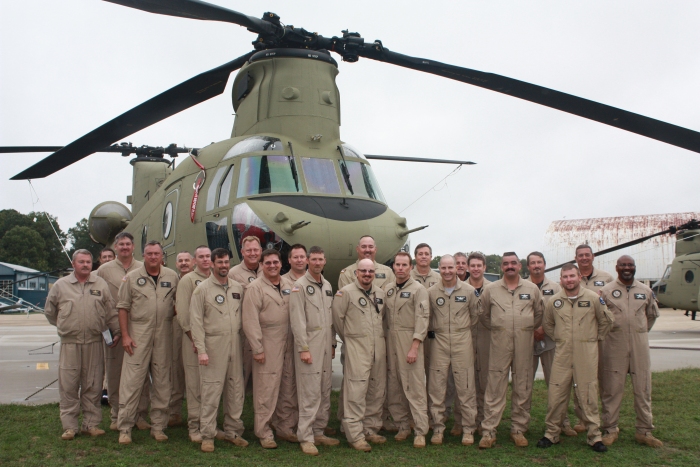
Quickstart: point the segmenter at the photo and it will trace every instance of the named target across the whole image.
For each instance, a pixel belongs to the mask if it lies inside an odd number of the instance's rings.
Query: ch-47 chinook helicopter
[[[333,282],[340,269],[354,260],[354,246],[361,234],[371,234],[381,246],[377,260],[385,263],[406,241],[411,230],[406,220],[387,207],[367,159],[379,157],[363,155],[340,140],[339,92],[334,81],[339,69],[331,54],[336,52],[344,61],[354,62],[362,57],[433,74],[513,96],[590,119],[700,153],[700,133],[561,92],[501,76],[392,52],[379,41],[367,42],[358,34],[346,31],[339,37],[325,37],[301,28],[283,25],[277,15],[268,12],[260,19],[196,0],[124,0],[110,2],[158,14],[238,24],[257,34],[254,50],[225,64],[194,77],[140,105],[64,147],[45,149],[57,151],[12,179],[41,179],[95,152],[106,150],[135,154],[131,209],[112,201],[95,207],[90,219],[92,236],[102,243],[107,243],[123,228],[135,235],[138,248],[149,240],[161,240],[169,255],[202,244],[227,247],[234,252],[233,264],[239,261],[240,238],[250,234],[260,236],[263,245],[285,250],[293,243],[324,246],[328,259],[326,275]],[[186,148],[135,148],[127,146],[107,147],[131,134],[223,92],[230,74],[237,69],[232,98],[236,116],[231,138],[197,150],[173,170],[164,156],[191,152]],[[10,148],[37,152],[40,148]]]
[[[692,313],[692,319],[696,320],[696,314],[700,309],[698,301],[700,297],[700,223],[695,218],[679,226],[670,226],[665,230],[602,250],[594,253],[596,258],[628,247],[642,243],[652,238],[662,235],[676,235],[675,259],[666,269],[662,278],[652,285],[657,301],[661,306],[676,309],[680,309]],[[576,262],[572,261],[548,268],[545,272],[556,270],[567,264]]]

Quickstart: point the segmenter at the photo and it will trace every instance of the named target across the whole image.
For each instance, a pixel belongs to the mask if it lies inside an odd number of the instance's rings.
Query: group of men
[[[461,435],[462,445],[473,445],[476,431],[481,435],[479,448],[492,448],[505,407],[508,382],[511,377],[511,437],[516,446],[526,447],[534,377],[541,360],[549,392],[545,435],[537,444],[544,449],[558,443],[561,432],[570,437],[587,430],[589,446],[601,453],[617,439],[619,414],[626,375],[631,374],[635,397],[637,441],[654,447],[662,443],[652,435],[650,366],[647,334],[658,314],[652,291],[634,279],[634,259],[623,255],[617,263],[618,280],[593,267],[593,251],[586,245],[577,247],[575,262],[562,267],[560,284],[544,277],[545,259],[538,251],[527,256],[529,280],[520,278],[521,263],[515,252],[504,253],[501,266],[503,278],[491,284],[484,277],[486,258],[480,253],[445,255],[439,259],[439,274],[431,269],[432,250],[428,244],[417,245],[414,255],[401,251],[394,256],[392,269],[375,261],[377,247],[372,236],[362,236],[357,246],[358,261],[341,271],[336,294],[322,273],[327,261],[322,247],[291,246],[288,256],[291,271],[281,276],[282,258],[278,250],[262,250],[258,237],[245,237],[240,244],[241,263],[231,269],[228,250],[204,246],[176,255],[177,273],[163,266],[163,249],[157,241],[145,245],[143,263],[133,258],[133,237],[124,231],[115,238],[116,257],[91,274],[92,256],[86,249],[73,254],[74,272],[56,282],[47,298],[46,315],[61,337],[59,385],[63,439],[73,439],[78,431],[78,415],[83,411],[82,433],[101,436],[99,398],[105,369],[111,412],[110,429],[119,431],[119,444],[130,444],[132,428],[149,429],[156,441],[167,441],[166,427],[181,423],[182,402],[186,393],[188,437],[205,452],[213,452],[215,438],[244,448],[242,413],[246,389],[252,379],[255,434],[263,448],[277,448],[276,439],[299,443],[304,454],[318,455],[317,446],[338,446],[329,422],[332,367],[338,335],[342,342],[343,381],[338,411],[342,431],[353,449],[371,452],[371,445],[387,442],[379,430],[394,430],[396,441],[404,441],[413,433],[413,446],[425,448],[428,431],[432,430],[431,445],[442,445],[449,411],[454,407],[453,435]],[[578,424],[572,428],[566,415],[572,386]],[[225,419],[221,430],[215,426],[221,400]],[[604,411],[598,415],[598,384]],[[150,423],[145,422],[150,403]]]

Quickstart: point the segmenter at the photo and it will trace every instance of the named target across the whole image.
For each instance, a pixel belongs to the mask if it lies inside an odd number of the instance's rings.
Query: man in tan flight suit
[[[290,337],[289,301],[292,287],[292,283],[288,278],[280,276],[281,256],[277,250],[269,249],[262,252],[261,261],[263,275],[251,283],[246,290],[243,306],[243,329],[253,351],[253,401],[255,413],[254,433],[258,437],[263,448],[270,449],[277,447],[271,427],[274,415],[276,436],[290,442],[299,442],[295,433],[298,419],[298,407],[293,369],[289,370],[284,366],[294,365],[294,349]]]
[[[330,400],[332,380],[332,360],[334,356],[335,333],[333,329],[331,307],[333,299],[332,286],[321,274],[326,263],[325,253],[321,247],[314,246],[310,249],[308,261],[309,267],[303,276],[294,283],[290,300],[290,318],[294,341],[296,383],[299,405],[299,418],[297,436],[304,454],[319,455],[315,445],[338,445],[340,441],[325,436],[324,431],[328,423],[330,412]]]
[[[116,255],[115,251],[111,248],[109,247],[104,247],[100,252],[99,258],[98,260],[99,266],[100,266],[106,263],[115,259]]]
[[[472,341],[472,329],[476,324],[478,313],[478,298],[473,287],[457,278],[454,256],[445,255],[440,258],[439,267],[442,281],[428,289],[430,304],[430,327],[435,334],[431,350],[431,359],[429,363],[430,377],[428,381],[428,395],[432,401],[431,414],[433,426],[433,434],[431,444],[439,445],[443,443],[445,425],[444,412],[448,372],[451,368],[455,383],[456,397],[459,401],[458,407],[461,413],[462,437],[462,445],[473,445],[474,439],[476,408],[476,398],[474,372],[474,349]]]
[[[296,244],[291,246],[288,256],[288,260],[290,264],[290,270],[282,276],[289,278],[293,283],[300,279],[305,275],[309,262],[306,247],[300,244]]]
[[[177,426],[182,424],[182,405],[185,394],[186,385],[182,352],[183,332],[178,319],[174,319],[172,327],[173,331],[172,367],[171,372],[172,394],[171,394],[169,418],[168,426]],[[187,251],[182,251],[176,257],[176,266],[179,279],[181,279],[194,270],[193,256]]]
[[[425,380],[424,354],[422,344],[427,334],[430,311],[428,294],[425,288],[411,277],[412,265],[412,258],[406,251],[395,254],[393,267],[396,280],[386,286],[386,304],[385,317],[387,332],[387,350],[389,366],[387,385],[387,397],[390,413],[399,430],[394,440],[403,441],[411,434],[411,419],[415,425],[414,447],[421,448],[425,447],[425,437],[429,429]]]
[[[104,372],[104,341],[102,332],[108,330],[112,333],[112,347],[116,346],[120,338],[118,319],[107,283],[92,272],[92,255],[88,250],[80,249],[74,252],[72,258],[73,273],[56,281],[51,288],[47,297],[45,308],[45,316],[50,324],[56,326],[60,341],[59,372],[60,419],[64,430],[62,440],[73,440],[78,430],[80,410],[83,410],[82,433],[95,437],[106,433],[98,427],[102,420],[102,411],[100,405]]]
[[[496,432],[505,408],[509,373],[512,374],[511,413],[511,437],[517,447],[529,446],[524,434],[528,431],[530,415],[526,408],[531,395],[533,381],[532,372],[532,351],[534,344],[534,330],[542,325],[543,306],[539,288],[534,284],[519,277],[521,263],[515,252],[507,252],[503,254],[501,267],[504,274],[503,278],[487,286],[481,294],[479,317],[482,324],[490,330],[491,338],[488,381],[484,401],[485,409],[480,448],[491,448],[496,442]]]
[[[211,251],[207,246],[201,245],[196,248],[194,261],[195,267],[193,272],[182,277],[178,284],[176,301],[177,321],[184,335],[181,339],[181,347],[178,351],[182,357],[185,374],[187,401],[187,421],[189,437],[192,442],[201,444],[202,440],[200,428],[200,409],[201,405],[200,370],[196,347],[192,338],[190,304],[194,290],[211,275]],[[223,436],[223,432],[219,437]]]
[[[480,425],[484,418],[484,399],[488,380],[489,354],[491,342],[491,337],[490,330],[485,327],[479,320],[476,325],[472,329],[472,341],[474,345],[475,360],[475,376],[477,407],[476,424],[478,431],[481,432]],[[469,272],[469,276],[466,282],[473,287],[478,298],[480,296],[487,284],[492,283],[483,276],[486,269],[486,258],[482,253],[476,252],[471,252],[467,258],[467,265]],[[458,412],[455,412],[455,425],[450,433],[455,436],[461,434],[462,430],[461,424],[458,418]]]
[[[547,304],[555,294],[562,290],[558,283],[547,278],[544,273],[546,266],[546,261],[542,253],[536,251],[531,253],[527,257],[527,267],[530,274],[529,280],[535,284],[540,289],[543,305]],[[551,370],[554,359],[555,349],[555,343],[553,339],[545,333],[542,326],[534,331],[533,370],[533,378],[534,380],[540,361],[542,362],[543,373],[546,384],[549,385]],[[577,436],[578,433],[572,428],[567,414],[565,414],[564,423],[560,431],[567,436]],[[530,398],[527,407],[527,411],[530,412],[531,402]]]
[[[332,306],[334,328],[342,340],[346,354],[343,382],[343,390],[345,394],[342,424],[348,441],[354,449],[367,452],[372,450],[367,441],[378,444],[386,443],[386,438],[377,434],[382,426],[382,411],[386,389],[386,346],[383,319],[385,311],[385,292],[373,283],[375,276],[375,264],[369,257],[359,261],[355,272],[356,281],[344,287],[336,293]]]
[[[201,398],[199,426],[202,440],[201,448],[202,452],[214,452],[214,438],[219,439],[216,423],[220,399],[223,393],[224,407],[224,439],[240,447],[246,447],[249,443],[241,437],[245,427],[241,419],[245,394],[243,384],[242,361],[242,347],[240,341],[240,331],[242,320],[242,311],[243,287],[228,276],[230,261],[228,250],[218,248],[209,254],[213,260],[213,272],[195,288],[188,311],[191,336],[197,351],[198,362],[201,367],[199,373],[200,378]],[[209,252],[209,248],[201,247],[196,250],[196,256],[201,252]]]
[[[382,264],[377,263],[375,259],[377,251],[377,248],[373,237],[366,235],[361,237],[356,248],[358,259],[355,263],[341,270],[338,281],[338,290],[352,283],[356,280],[356,270],[360,260],[365,259],[370,259],[373,263],[375,272],[373,286],[382,288],[386,284],[395,280],[392,269]],[[397,431],[392,421],[387,419],[389,415],[387,406],[385,402],[382,415],[383,427],[390,431]],[[344,416],[343,412],[344,408],[344,384],[341,388],[339,396],[337,418],[342,422]],[[342,344],[340,361],[344,369],[345,348],[344,343]],[[344,429],[341,423],[341,431]]]
[[[162,266],[163,250],[159,242],[151,240],[144,248],[144,265],[126,275],[119,290],[117,306],[123,345],[125,352],[120,389],[120,406],[118,420],[119,444],[130,444],[132,428],[143,386],[150,372],[152,380],[151,403],[151,436],[158,441],[164,441],[169,438],[163,432],[168,423],[171,388],[170,382],[172,354],[172,321],[174,317],[175,293],[178,282],[177,274],[172,270]]]
[[[134,243],[132,234],[126,232],[121,232],[115,236],[114,247],[118,253],[115,260],[105,263],[95,273],[107,282],[113,301],[114,313],[118,315],[116,304],[118,300],[118,292],[123,280],[127,274],[142,267],[143,263],[133,258]],[[119,391],[124,357],[124,349],[122,345],[111,347],[106,347],[105,352],[106,375],[108,395],[111,411],[110,430],[118,431],[118,420],[120,393]],[[136,427],[143,430],[151,428],[146,420],[150,395],[150,382],[147,378],[144,384],[137,411],[137,418]]]
[[[241,240],[241,254],[243,261],[229,270],[229,277],[238,282],[246,289],[258,276],[260,269],[260,257],[262,250],[260,240],[254,236],[247,236]],[[252,364],[253,360],[251,347],[245,335],[241,329],[241,339],[243,350],[244,388],[248,392],[251,386],[251,380]]]
[[[619,430],[618,424],[626,377],[629,372],[631,377],[634,396],[634,406],[636,414],[636,430],[635,439],[638,443],[660,448],[664,444],[652,435],[653,428],[651,404],[652,398],[649,340],[648,333],[659,316],[655,298],[651,289],[635,279],[636,267],[634,259],[627,254],[617,259],[616,268],[618,278],[601,289],[601,296],[606,302],[615,319],[614,326],[602,343],[599,371],[601,388],[603,444],[610,445],[618,438]]]
[[[564,290],[558,292],[546,303],[543,324],[546,334],[556,341],[556,349],[548,385],[548,406],[546,418],[546,432],[544,437],[538,441],[537,446],[541,448],[548,448],[558,443],[562,424],[566,414],[572,386],[578,395],[578,401],[584,401],[581,405],[582,421],[588,430],[588,443],[595,452],[606,452],[607,448],[602,442],[598,409],[598,383],[597,378],[598,356],[598,342],[606,337],[613,324],[613,318],[604,301],[594,292],[580,286],[581,277],[577,267],[572,264],[565,264],[561,270],[561,284]]]

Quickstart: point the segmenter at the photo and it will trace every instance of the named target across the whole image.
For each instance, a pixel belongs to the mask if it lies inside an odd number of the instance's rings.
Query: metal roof
[[[0,262],[0,265],[2,265],[18,272],[33,273],[41,272],[40,271],[26,267],[19,265],[12,264],[10,263]]]

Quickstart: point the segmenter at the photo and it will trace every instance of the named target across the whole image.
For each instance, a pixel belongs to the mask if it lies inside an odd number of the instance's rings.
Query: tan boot
[[[111,422],[109,427],[110,431],[119,431],[118,426],[119,425],[115,422]]]
[[[370,452],[372,449],[370,445],[363,439],[363,440],[359,441],[355,443],[350,443],[353,449],[365,452]]]
[[[461,435],[463,430],[462,426],[455,423],[450,432],[451,435],[454,436],[459,436]]]
[[[442,445],[443,443],[443,438],[444,438],[442,433],[433,433],[432,437],[431,438],[431,444],[436,445]]]
[[[337,432],[334,428],[328,426],[324,428],[324,435],[327,436],[334,436],[338,433]]]
[[[602,437],[602,441],[605,446],[610,446],[617,440],[619,435],[618,432],[606,432]]]
[[[217,428],[216,430],[215,437],[216,440],[225,440],[226,438],[225,433]]]
[[[587,430],[584,424],[580,421],[572,428],[578,433],[586,432]]]
[[[474,444],[474,438],[473,434],[469,433],[464,433],[462,437],[462,439],[461,444],[465,446],[470,446]]]
[[[315,436],[314,439],[314,445],[331,446],[335,446],[340,444],[339,440],[334,438],[330,438],[324,435],[319,435],[321,436]]]
[[[200,448],[202,452],[214,452],[215,448],[213,440],[208,439],[202,441],[201,446]]]
[[[122,445],[126,445],[131,444],[132,440],[130,432],[121,432],[119,436],[119,444]]]
[[[203,437],[202,439],[201,433],[197,432],[192,432],[194,433],[189,433],[189,437],[190,441],[197,444],[201,444],[203,441]]]
[[[81,430],[81,434],[86,435],[90,435],[88,436],[95,437],[100,436],[105,434],[105,431],[97,427],[91,427],[86,430]]]
[[[298,443],[299,441],[296,434],[293,433],[277,431],[275,434],[276,438],[284,440],[291,443]]]
[[[647,445],[648,446],[656,448],[663,446],[663,442],[653,436],[651,432],[644,433],[646,434],[636,433],[635,435],[635,439],[638,443]]]
[[[493,447],[496,443],[496,437],[488,434],[485,434],[481,439],[479,444],[479,448],[482,449],[488,449]]]
[[[375,434],[371,434],[369,435],[365,435],[365,440],[368,442],[375,444],[382,444],[386,443],[386,438],[383,436]]]
[[[416,435],[414,438],[413,447],[416,448],[424,448],[426,447],[426,443],[425,436],[421,435]]]
[[[183,422],[182,416],[180,414],[174,413],[176,414],[171,414],[168,421],[168,427],[178,426],[182,424]]]
[[[303,453],[309,455],[316,456],[319,454],[318,450],[314,444],[315,443],[305,442],[301,442],[300,445],[301,449]]]
[[[71,429],[68,429],[64,431],[64,432],[61,436],[62,439],[65,440],[72,440],[75,438],[76,434],[75,430]]]
[[[247,447],[249,444],[246,440],[239,436],[237,436],[233,438],[226,437],[225,440],[239,447]]]
[[[517,447],[527,447],[529,444],[527,440],[523,434],[519,432],[517,433],[511,433],[511,438]]]
[[[401,430],[394,436],[395,441],[405,441],[411,434],[411,430],[409,429],[407,430]]]
[[[578,435],[578,432],[575,430],[569,425],[566,425],[561,428],[561,433],[569,437],[574,437]]]
[[[145,419],[141,418],[139,418],[136,423],[136,428],[140,430],[146,430],[151,428],[151,424],[148,423]]]
[[[268,438],[260,439],[260,443],[263,448],[266,449],[273,449],[277,448],[277,445],[273,437]]]
[[[158,442],[168,441],[168,436],[161,430],[151,430],[151,431],[150,435]]]
[[[399,431],[395,424],[392,420],[387,419],[383,421],[382,429],[383,431],[392,432],[397,432]]]

